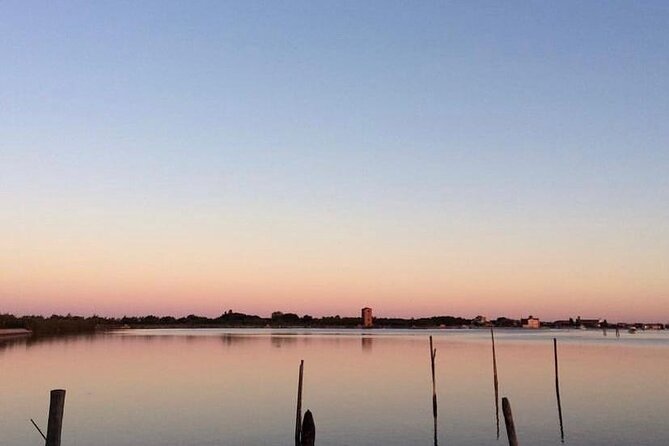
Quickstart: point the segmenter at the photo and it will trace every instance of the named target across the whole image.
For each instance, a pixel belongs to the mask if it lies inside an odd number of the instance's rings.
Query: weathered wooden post
[[[315,442],[315,425],[312,413],[310,410],[307,410],[305,414],[301,430],[301,446],[314,446]]]
[[[560,428],[561,440],[564,444],[564,437],[563,420],[561,404],[560,391],[559,382],[558,363],[557,342],[556,338],[553,339],[554,353],[555,382],[557,403],[558,409],[559,420]]]
[[[61,438],[62,426],[64,411],[64,407],[66,391],[58,389],[59,390],[52,390],[50,396],[50,403],[48,423],[46,439],[46,446],[61,446]]]
[[[516,434],[514,421],[513,419],[511,407],[509,401],[506,397],[502,397],[502,408],[505,421],[506,428],[509,446],[518,446],[518,442]]]
[[[496,433],[497,439],[499,439],[500,433],[499,407],[499,389],[497,368],[496,357],[495,344],[494,331],[492,326],[490,329],[491,332],[492,350],[493,370],[494,374],[494,387],[495,407],[496,429]]]
[[[302,416],[301,409],[302,411],[302,396],[303,382],[304,360],[301,360],[299,370],[298,388],[297,399],[296,417],[295,436],[295,446],[301,446],[301,442]]]

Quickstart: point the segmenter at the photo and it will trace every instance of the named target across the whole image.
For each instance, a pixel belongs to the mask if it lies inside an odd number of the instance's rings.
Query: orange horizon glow
[[[0,311],[25,314],[172,315],[199,314],[216,317],[229,309],[250,314],[268,315],[275,310],[314,315],[357,315],[360,307],[371,306],[378,317],[420,317],[438,315],[473,317],[477,315],[519,317],[531,314],[546,319],[561,319],[578,315],[616,320],[663,321],[669,319],[667,296],[669,280],[660,268],[664,253],[652,245],[630,251],[630,245],[619,241],[617,247],[600,240],[580,240],[582,246],[566,243],[569,234],[551,234],[551,245],[516,242],[517,237],[541,239],[542,233],[487,234],[479,228],[451,226],[450,236],[435,236],[429,232],[410,233],[379,221],[375,231],[365,230],[363,221],[336,228],[313,216],[309,221],[269,225],[256,222],[253,228],[244,227],[245,220],[196,226],[186,217],[179,217],[182,228],[164,228],[157,222],[144,223],[142,230],[106,227],[104,232],[85,222],[70,221],[59,226],[59,233],[40,227],[31,228],[13,239],[15,255],[1,253]]]

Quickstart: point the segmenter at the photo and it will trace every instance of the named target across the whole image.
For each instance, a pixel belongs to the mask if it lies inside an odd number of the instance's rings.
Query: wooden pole
[[[64,407],[66,391],[58,389],[60,390],[52,390],[50,396],[50,403],[46,442],[46,446],[61,446],[61,440],[62,426],[64,411]]]
[[[33,419],[30,419],[31,422],[36,429],[45,441],[46,441],[46,437],[42,431]]]
[[[564,437],[563,420],[561,404],[560,391],[559,382],[558,363],[557,342],[556,338],[553,339],[554,353],[555,379],[556,394],[558,410],[560,430],[561,442],[564,443]]]
[[[298,388],[297,399],[296,417],[295,436],[295,446],[301,446],[301,439],[302,417],[302,398],[303,382],[304,360],[301,360],[299,370]]]
[[[491,327],[492,355],[493,364],[494,382],[495,411],[496,425],[496,435],[498,440],[500,436],[500,430],[499,407],[499,391],[498,376],[496,358],[495,342],[494,333],[493,327]]]
[[[429,337],[431,365],[432,385],[433,394],[432,398],[433,414],[434,436],[434,446],[438,446],[437,422],[438,410],[436,390],[435,363],[436,353],[436,349],[433,348],[433,341],[432,336]]]
[[[315,425],[312,413],[310,410],[307,410],[305,414],[301,430],[301,446],[314,446],[315,442]]]
[[[506,428],[509,446],[518,446],[518,442],[516,434],[515,426],[509,401],[506,397],[502,397],[502,408],[505,421]]]

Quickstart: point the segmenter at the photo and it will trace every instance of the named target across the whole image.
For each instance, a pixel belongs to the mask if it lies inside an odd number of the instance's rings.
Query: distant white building
[[[372,308],[366,307],[361,310],[362,324],[364,328],[371,328],[373,325],[373,323]]]
[[[540,320],[531,315],[526,319],[521,319],[521,324],[522,328],[535,329],[541,328],[540,327]]]

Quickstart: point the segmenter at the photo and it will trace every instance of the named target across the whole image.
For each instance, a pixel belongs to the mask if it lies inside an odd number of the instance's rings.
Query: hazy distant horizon
[[[277,310],[302,314],[353,314],[367,304],[380,316],[477,315],[560,319],[578,315],[616,320],[669,321],[669,3],[660,1],[519,3],[370,1],[366,2],[40,2],[0,2],[0,204],[0,312],[52,314],[218,314],[229,309],[262,315]]]
[[[360,311],[349,313],[322,313],[292,311],[276,309],[269,312],[263,311],[259,312],[247,311],[240,309],[229,309],[214,313],[205,313],[188,311],[174,314],[158,312],[104,314],[96,313],[51,312],[15,313],[4,310],[0,312],[13,314],[18,317],[27,316],[38,316],[49,317],[53,315],[65,316],[69,314],[73,316],[90,317],[97,316],[107,318],[140,317],[150,316],[183,318],[192,315],[214,319],[231,310],[236,313],[258,316],[265,318],[270,318],[273,312],[278,311],[285,314],[290,313],[296,314],[301,317],[307,315],[318,318],[338,316],[342,318],[360,318]],[[374,309],[373,318],[398,318],[402,319],[440,317],[449,316],[467,319],[473,319],[478,316],[485,316],[489,321],[493,321],[500,317],[518,320],[530,316],[537,317],[542,321],[551,322],[561,320],[578,319],[597,319],[606,320],[610,323],[622,322],[627,323],[667,323],[669,318],[634,318],[629,316],[620,318],[609,318],[599,314],[572,314],[555,317],[538,313],[510,314],[496,314],[492,315],[480,313],[474,314],[458,314],[445,312],[430,314],[398,314],[378,313]]]

